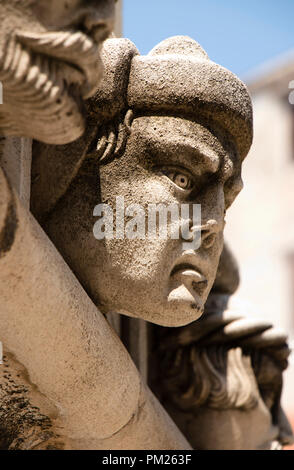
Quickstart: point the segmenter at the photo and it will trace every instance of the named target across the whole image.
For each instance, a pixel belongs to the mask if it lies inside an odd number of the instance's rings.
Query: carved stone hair
[[[267,322],[250,318],[245,319],[237,313],[226,309],[228,296],[219,294],[211,294],[206,306],[206,312],[201,319],[187,326],[171,330],[152,325],[150,335],[153,352],[151,358],[152,364],[157,364],[152,370],[150,380],[156,394],[163,403],[168,402],[178,409],[185,411],[195,411],[202,406],[215,409],[252,409],[255,405],[260,394],[266,405],[272,411],[279,401],[282,387],[282,372],[287,366],[287,358],[290,352],[286,342],[287,336],[279,330],[274,328]]]
[[[165,351],[164,357],[160,355],[161,367],[161,391],[164,397],[168,396],[173,405],[184,411],[191,411],[203,406],[219,410],[230,409],[253,409],[257,403],[258,397],[258,389],[252,369],[250,356],[244,356],[241,347],[229,348],[221,345],[206,347],[200,347],[196,344],[189,347],[179,348],[172,352]]]
[[[132,110],[128,110],[123,116],[120,116],[101,128],[99,132],[98,139],[95,137],[95,143],[97,139],[96,150],[92,153],[88,153],[87,157],[92,157],[96,158],[100,165],[104,165],[116,158],[119,158],[123,153],[126,147],[127,139],[131,132],[131,127],[133,119],[133,114]]]
[[[98,45],[82,32],[60,31],[62,32],[32,33],[18,32],[7,39],[0,53],[0,80],[4,87],[4,102],[0,108],[0,130],[2,135],[20,135],[30,137],[51,144],[64,144],[75,140],[83,133],[85,126],[85,117],[79,100],[75,97],[79,92],[85,99],[94,94],[102,68],[99,60],[99,52]]]

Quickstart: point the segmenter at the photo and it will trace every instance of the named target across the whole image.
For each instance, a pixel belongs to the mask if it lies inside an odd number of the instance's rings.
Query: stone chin
[[[129,317],[141,319],[154,324],[165,327],[178,327],[185,326],[199,319],[202,315],[205,308],[196,302],[189,302],[182,300],[175,302],[169,302],[167,307],[162,313],[147,311],[149,312],[140,312],[140,313],[122,309],[105,310],[98,305],[102,313],[106,314],[110,312],[113,313],[119,313]]]
[[[2,135],[10,136],[15,135],[29,137],[50,144],[64,144],[74,141],[84,133],[85,127],[85,115],[83,107],[83,100],[93,95],[101,78],[103,70],[98,44],[89,36],[81,32],[66,32],[32,33],[19,32],[9,41],[0,58],[0,80],[3,85],[3,103],[0,108],[0,129]]]
[[[190,293],[182,286],[183,290],[178,289],[177,292],[171,292],[166,300],[159,301],[153,297],[154,301],[152,305],[152,297],[148,304],[146,299],[142,298],[138,298],[135,305],[130,305],[126,299],[122,302],[109,302],[101,303],[101,297],[96,303],[101,312],[105,314],[112,313],[117,313],[134,318],[142,319],[160,326],[169,327],[178,327],[187,325],[199,319],[202,315],[204,311],[204,307],[207,296],[203,297]]]

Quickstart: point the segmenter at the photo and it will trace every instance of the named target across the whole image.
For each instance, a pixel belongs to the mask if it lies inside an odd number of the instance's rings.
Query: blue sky
[[[134,42],[142,54],[146,54],[156,44],[167,37],[180,34],[191,36],[201,44],[209,55],[211,59],[230,69],[237,74],[244,77],[256,67],[286,51],[294,49],[294,0],[123,0],[124,35]]]

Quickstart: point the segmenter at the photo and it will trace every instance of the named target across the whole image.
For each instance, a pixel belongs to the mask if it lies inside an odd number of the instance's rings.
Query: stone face
[[[92,298],[103,312],[115,311],[167,326],[180,326],[197,319],[203,311],[204,305],[215,278],[223,243],[224,212],[233,201],[241,186],[241,163],[248,150],[252,137],[252,114],[249,95],[244,85],[234,75],[210,61],[198,44],[190,38],[176,37],[163,42],[148,55],[141,57],[135,47],[126,39],[106,40],[103,49],[105,76],[95,96],[88,104],[91,123],[97,119],[98,135],[89,146],[89,156],[85,155],[83,163],[68,188],[62,187],[63,196],[51,211],[44,225],[46,230]],[[201,226],[193,227],[202,232],[202,245],[198,251],[183,249],[183,238],[162,240],[137,237],[130,240],[125,237],[97,241],[93,236],[93,208],[100,203],[107,203],[113,211],[117,210],[117,196],[123,199],[126,207],[136,203],[147,210],[150,204],[176,205],[187,204],[191,210],[194,204],[201,204],[202,216]],[[41,175],[47,165],[45,156],[46,148],[39,146],[36,161]],[[182,227],[186,219],[180,217],[175,224],[168,222],[168,232]],[[182,177],[188,188],[176,184]],[[193,222],[190,214],[186,220],[192,230]],[[182,267],[195,271],[186,275]],[[203,66],[207,82],[203,83]],[[32,199],[34,205],[34,184]]]
[[[82,99],[91,96],[95,91],[102,73],[102,67],[99,51],[102,42],[111,32],[113,25],[114,0],[73,1],[55,0],[49,2],[45,0],[3,0],[0,6],[1,31],[0,36],[0,80],[3,86],[3,103],[0,108],[0,131],[2,135],[24,136],[55,144],[62,144],[73,141],[82,135],[85,129],[84,113]]]

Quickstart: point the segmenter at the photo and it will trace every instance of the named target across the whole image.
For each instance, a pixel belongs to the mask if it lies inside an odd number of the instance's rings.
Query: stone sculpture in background
[[[227,247],[223,253],[215,283],[206,303],[205,312],[200,320],[189,325],[175,330],[164,329],[154,325],[150,326],[150,372],[149,381],[151,387],[194,448],[205,450],[214,449],[268,449],[276,450],[293,443],[293,434],[280,402],[283,382],[282,375],[288,364],[287,359],[290,353],[286,334],[265,321],[242,313],[242,308],[233,295],[238,286],[238,274],[236,263]]]
[[[93,95],[102,76],[102,66],[99,52],[102,42],[111,33],[113,26],[114,0],[69,0],[20,0],[2,0],[0,4],[0,19],[1,23],[0,40],[0,78],[3,88],[3,103],[0,107],[0,135],[29,137],[53,144],[63,144],[75,140],[82,135],[85,129],[85,115],[83,107],[83,99]]]

